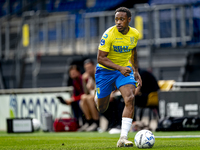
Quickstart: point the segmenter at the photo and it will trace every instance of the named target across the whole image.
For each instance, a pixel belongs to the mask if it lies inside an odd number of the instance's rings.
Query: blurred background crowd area
[[[106,0],[30,0],[0,0],[0,89],[23,88],[52,87],[70,86],[68,71],[70,64],[78,64],[82,69],[82,73],[84,72],[83,65],[83,61],[88,58],[93,59],[95,63],[98,49],[98,45],[102,35],[106,29],[114,25],[114,12],[116,8],[123,6],[127,7],[131,10],[132,18],[130,26],[137,28],[140,33],[140,38],[138,42],[138,53],[139,67],[151,71],[158,80],[171,80],[179,82],[194,81],[200,81],[200,68],[200,0]]]

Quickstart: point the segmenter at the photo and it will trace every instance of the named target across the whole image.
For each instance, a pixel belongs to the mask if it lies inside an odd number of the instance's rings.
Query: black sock
[[[91,118],[90,120],[86,120],[86,121],[90,126],[93,122],[93,121]]]
[[[99,120],[93,120],[93,122],[97,124],[98,128],[99,126]]]

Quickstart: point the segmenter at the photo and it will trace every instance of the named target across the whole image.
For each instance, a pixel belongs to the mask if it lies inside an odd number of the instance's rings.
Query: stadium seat
[[[0,17],[6,15],[7,13],[7,11],[6,2],[7,4],[6,0],[1,0],[0,3]]]
[[[165,91],[170,91],[168,90],[172,89],[173,85],[175,82],[174,80],[160,80],[159,79],[158,84],[160,88],[160,90]]]
[[[157,106],[158,108],[158,92],[151,92],[148,96],[147,102],[146,106],[148,107]]]

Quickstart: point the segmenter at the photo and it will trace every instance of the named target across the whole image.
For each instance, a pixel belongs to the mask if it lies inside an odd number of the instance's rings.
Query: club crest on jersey
[[[103,39],[101,39],[100,44],[101,46],[105,45],[105,40]]]
[[[131,46],[132,45],[134,44],[134,37],[130,37]]]
[[[103,37],[104,38],[106,39],[108,36],[108,34],[104,34]]]

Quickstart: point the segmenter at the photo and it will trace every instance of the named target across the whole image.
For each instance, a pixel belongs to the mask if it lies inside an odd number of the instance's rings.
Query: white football
[[[33,120],[32,118],[33,127],[34,131],[39,131],[41,126],[41,124],[39,120],[34,118]]]
[[[135,136],[135,140],[134,138],[135,145],[139,148],[152,148],[155,142],[155,138],[152,132],[148,130],[143,130],[139,131]]]

